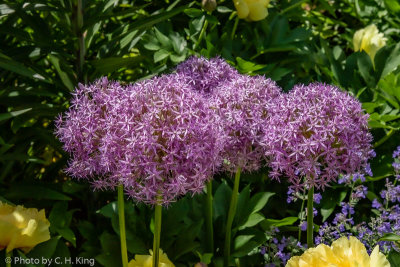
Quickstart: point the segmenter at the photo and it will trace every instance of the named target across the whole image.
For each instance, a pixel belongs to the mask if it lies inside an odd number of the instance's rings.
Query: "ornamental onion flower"
[[[204,95],[209,96],[210,94],[214,94],[215,88],[228,82],[234,80],[240,76],[237,70],[232,67],[224,60],[218,57],[214,58],[208,59],[204,57],[200,57],[192,56],[187,60],[177,66],[176,71],[178,74],[182,74],[191,89],[199,92]]]
[[[153,265],[153,251],[149,249],[150,255],[136,255],[134,260],[131,260],[128,265],[128,267],[152,267]],[[167,254],[163,253],[162,249],[159,249],[160,253],[159,254],[160,256],[159,267],[172,267],[176,266],[169,260]]]
[[[67,172],[76,177],[88,177],[96,188],[112,188],[122,183],[127,194],[137,201],[149,204],[167,204],[185,193],[196,193],[201,191],[206,181],[211,178],[214,170],[219,162],[220,138],[213,111],[208,108],[200,96],[188,87],[183,76],[178,74],[157,77],[124,87],[115,82],[109,82],[104,78],[89,86],[80,86],[75,94],[70,110],[56,122],[57,133],[65,148],[73,157]]]
[[[379,49],[386,45],[387,38],[384,37],[383,33],[380,33],[376,26],[373,23],[365,28],[359,30],[354,33],[353,39],[354,51],[365,51],[370,57],[373,64],[374,64],[374,58],[376,54]]]
[[[27,253],[38,244],[46,241],[50,239],[50,235],[49,228],[50,224],[48,220],[46,219],[44,210],[39,211],[34,208],[26,208],[22,206],[12,206],[8,204],[0,202],[0,250],[6,248],[6,252],[10,252],[14,249],[20,249],[26,253]]]
[[[357,238],[352,236],[348,237],[342,237],[332,243],[332,246],[328,246],[324,244],[321,244],[314,248],[310,248],[302,255],[293,257],[287,262],[286,267],[298,267],[302,266],[315,267],[341,266],[356,267],[360,266],[367,267],[390,267],[390,264],[386,258],[385,255],[379,252],[379,246],[376,246],[370,255],[368,255],[366,248]]]
[[[340,173],[353,174],[365,168],[368,160],[373,154],[371,143],[372,137],[368,130],[367,119],[368,115],[363,112],[360,102],[355,98],[333,86],[320,83],[314,83],[307,86],[298,85],[289,93],[281,96],[274,101],[273,114],[269,116],[264,128],[265,134],[263,145],[266,149],[266,153],[271,169],[271,177],[278,179],[283,175],[287,176],[295,189],[302,189],[306,185],[309,189],[313,186],[323,189],[330,181],[335,181]]]
[[[220,118],[221,126],[226,135],[225,145],[221,153],[225,163],[223,167],[230,172],[235,172],[238,167],[245,171],[252,171],[257,170],[260,166],[260,162],[263,157],[264,150],[259,144],[262,139],[264,134],[263,129],[265,122],[269,114],[269,110],[274,98],[280,95],[281,89],[277,86],[275,82],[262,76],[253,76],[241,75],[231,82],[221,84],[215,91],[215,93],[210,100],[210,104]]]

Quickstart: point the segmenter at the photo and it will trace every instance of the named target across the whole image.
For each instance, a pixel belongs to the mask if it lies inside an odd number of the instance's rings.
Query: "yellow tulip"
[[[384,37],[383,33],[380,33],[376,26],[373,24],[365,28],[357,31],[356,32],[353,37],[353,45],[355,51],[365,51],[370,57],[373,64],[374,62],[374,58],[376,54],[379,49],[386,45],[387,38]]]
[[[153,251],[149,249],[150,255],[136,255],[134,260],[132,260],[128,263],[128,267],[152,267],[153,265]],[[164,254],[161,248],[159,251],[159,267],[175,267],[173,263],[170,261],[165,253]]]
[[[267,6],[268,8],[269,0],[233,0],[235,8],[236,8],[237,12],[239,18],[243,19],[247,19],[251,21],[258,21],[263,19],[267,17],[268,13]]]
[[[376,246],[370,256],[369,256],[365,247],[357,238],[351,236],[349,239],[346,237],[342,237],[332,243],[332,247],[322,244],[318,245],[317,247],[308,249],[303,255],[293,257],[287,262],[286,267],[360,267],[390,267],[390,264],[384,255],[379,250],[379,246]]]
[[[26,253],[30,251],[35,246],[40,243],[50,239],[49,227],[50,225],[49,221],[46,219],[44,210],[39,211],[34,208],[25,208],[22,206],[13,206],[0,202],[0,250],[4,249],[8,252],[16,248],[20,249]]]

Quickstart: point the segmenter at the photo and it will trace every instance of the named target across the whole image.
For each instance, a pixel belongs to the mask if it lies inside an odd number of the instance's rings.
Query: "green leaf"
[[[135,57],[129,57],[125,58],[117,57],[112,57],[100,59],[95,60],[91,61],[92,65],[96,68],[96,72],[102,75],[105,75],[112,72],[117,71],[122,68],[133,68],[139,66],[141,62],[145,59],[141,56],[137,56]]]
[[[388,261],[390,262],[390,266],[393,267],[400,267],[400,253],[393,249],[394,250],[391,250],[388,256]]]
[[[261,227],[266,231],[268,231],[272,228],[270,227],[279,227],[283,226],[292,225],[298,220],[298,217],[285,217],[287,218],[279,219],[265,219],[265,220],[261,222]]]
[[[75,90],[74,89],[74,81],[73,83],[71,76],[70,78],[70,74],[72,74],[72,70],[69,67],[67,63],[63,61],[60,57],[53,54],[51,54],[47,57],[49,57],[49,61],[52,63],[61,79],[66,88],[67,88],[71,91]]]
[[[377,241],[385,241],[400,242],[400,235],[399,235],[392,233],[386,233]]]
[[[32,108],[28,108],[26,109],[20,110],[4,113],[0,113],[0,121],[6,120],[20,115],[30,111],[32,110]]]
[[[162,49],[158,50],[158,51],[154,53],[154,62],[158,62],[166,58],[170,55],[168,51],[164,49]]]
[[[26,67],[22,64],[16,61],[2,57],[0,55],[0,68],[2,68],[19,74],[26,77],[34,79],[43,81],[48,83],[50,82],[43,77],[43,76],[36,72]]]
[[[234,243],[234,249],[237,250],[241,248],[252,239],[255,235],[240,235],[236,237]]]
[[[247,220],[244,224],[240,225],[239,230],[240,230],[244,229],[248,227],[252,227],[256,225],[265,219],[265,217],[260,213],[254,213],[250,215]]]
[[[275,193],[269,192],[262,192],[258,193],[251,198],[249,204],[249,210],[250,214],[256,213],[264,207],[268,201],[270,197],[271,197],[276,194]]]
[[[30,185],[26,185],[21,184],[17,185],[12,185],[8,192],[6,193],[4,197],[11,199],[38,199],[59,200],[70,200],[72,199],[68,196],[45,186]]]
[[[36,246],[33,250],[26,255],[27,258],[42,259],[42,257],[48,259],[52,258],[53,255],[56,250],[60,237],[54,237],[49,240]],[[34,266],[40,267],[45,265],[43,264],[39,264]]]
[[[385,5],[387,9],[395,14],[398,13],[396,14],[400,13],[400,3],[396,0],[384,0]]]
[[[332,214],[335,208],[339,203],[343,201],[346,196],[347,192],[345,191],[339,191],[339,193],[337,189],[335,190],[327,190],[324,195],[321,202],[321,214],[323,217],[323,222]]]

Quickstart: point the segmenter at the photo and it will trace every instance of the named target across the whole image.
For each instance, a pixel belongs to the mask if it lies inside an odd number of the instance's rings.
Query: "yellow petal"
[[[365,30],[363,29],[359,29],[361,30],[356,31],[353,37],[353,41],[354,51],[360,51],[362,39],[364,35]]]
[[[370,257],[370,267],[390,267],[390,263],[389,262],[386,258],[384,254],[379,251],[379,246],[376,246],[373,250]]]
[[[136,255],[134,260],[132,260],[128,263],[128,267],[152,267],[153,265],[153,253],[151,249],[150,251],[150,255]],[[173,263],[168,259],[167,254],[163,253],[162,249],[160,249],[159,252],[159,266],[162,267],[175,267]]]
[[[234,5],[237,11],[238,17],[242,19],[247,17],[249,14],[249,9],[247,3],[243,0],[234,0]]]
[[[253,21],[258,21],[262,20],[266,18],[268,14],[268,9],[264,7],[264,5],[260,2],[255,2],[257,3],[252,3],[248,5],[249,9],[249,19]]]
[[[29,252],[33,247],[42,242],[49,240],[50,238],[49,228],[50,224],[45,215],[44,210],[39,211],[36,209],[30,208],[28,209],[22,206],[13,206],[0,202],[0,248],[6,247],[8,252],[16,248],[22,249],[25,252]]]

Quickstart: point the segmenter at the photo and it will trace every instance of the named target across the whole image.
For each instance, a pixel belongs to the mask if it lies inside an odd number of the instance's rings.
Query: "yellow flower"
[[[134,260],[131,260],[128,265],[128,267],[152,267],[153,265],[153,251],[149,249],[150,255],[136,255]],[[165,253],[164,254],[161,248],[159,251],[159,267],[175,267],[173,263],[170,261]]]
[[[268,13],[267,7],[269,3],[270,0],[233,0],[239,18],[243,19],[247,19],[251,21],[258,21],[263,19],[267,17]]]
[[[287,267],[390,267],[390,264],[384,255],[379,250],[379,246],[376,246],[370,256],[369,256],[365,247],[357,238],[351,236],[349,239],[346,237],[342,237],[332,243],[332,247],[322,244],[318,245],[317,247],[308,249],[303,255],[292,257],[285,266]]]
[[[0,250],[4,249],[8,252],[16,248],[23,250],[26,254],[35,246],[40,243],[50,239],[49,227],[50,225],[49,221],[46,219],[44,210],[39,211],[34,208],[25,208],[22,206],[13,206],[0,202]]]
[[[373,64],[374,64],[374,58],[376,54],[377,51],[381,48],[386,45],[387,38],[384,37],[383,33],[380,33],[377,28],[374,24],[372,24],[367,27],[359,30],[354,34],[353,39],[354,50],[357,51],[365,51],[370,57]]]

